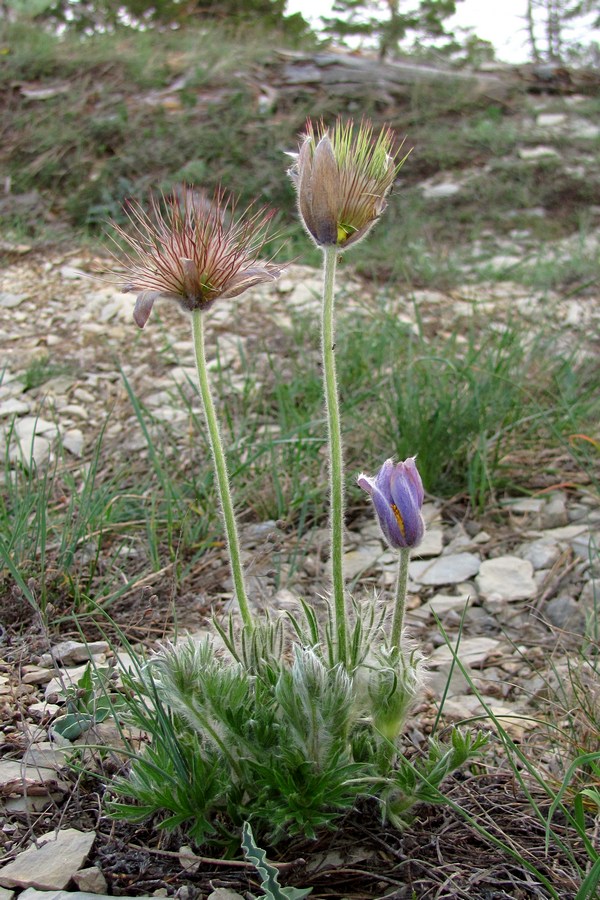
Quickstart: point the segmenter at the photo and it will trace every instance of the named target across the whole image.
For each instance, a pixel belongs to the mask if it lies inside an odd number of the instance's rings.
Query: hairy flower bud
[[[342,124],[339,120],[332,129],[326,129],[322,122],[316,132],[309,121],[298,154],[291,154],[295,161],[289,172],[296,188],[301,219],[317,245],[347,247],[363,238],[387,206],[385,198],[404,159],[398,163],[392,150],[393,132],[388,128],[383,128],[375,141],[371,123],[363,122],[355,132],[352,121]]]
[[[394,464],[392,459],[386,460],[378,473],[374,478],[361,474],[358,479],[358,483],[372,498],[382,531],[389,544],[396,549],[415,547],[421,542],[425,531],[425,525],[421,511],[424,500],[424,491],[414,458],[409,458],[402,462]]]

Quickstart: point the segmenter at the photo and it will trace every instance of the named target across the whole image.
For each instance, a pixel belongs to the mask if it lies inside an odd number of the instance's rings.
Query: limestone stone
[[[420,559],[438,556],[442,553],[443,547],[443,531],[440,529],[426,529],[423,540],[419,546],[411,550],[411,558]]]
[[[490,655],[498,650],[501,641],[491,638],[481,637],[462,639],[458,647],[457,655],[463,664],[475,667],[483,665]],[[427,664],[432,667],[446,664],[452,661],[455,653],[445,644],[434,650],[427,660]]]
[[[65,750],[57,748],[51,741],[44,741],[31,744],[23,756],[23,763],[36,767],[45,767],[49,769],[57,770],[65,766],[67,757]]]
[[[550,158],[559,159],[560,155],[555,148],[545,145],[540,145],[533,147],[523,147],[519,149],[518,154],[520,158],[525,161],[537,161],[545,158],[549,159]]]
[[[243,897],[239,893],[228,888],[217,888],[209,894],[207,900],[243,900]]]
[[[551,568],[558,560],[562,552],[558,543],[546,538],[541,538],[534,541],[525,543],[519,546],[516,552],[522,558],[529,561],[535,570],[542,570]]]
[[[578,603],[569,595],[561,595],[550,600],[545,606],[542,611],[544,618],[551,624],[563,631],[584,635],[586,630],[586,612],[585,607]]]
[[[550,497],[544,505],[541,511],[541,526],[545,529],[550,529],[565,526],[569,523],[567,508],[567,500],[566,495],[562,492],[558,492]]]
[[[64,689],[71,685],[76,685],[85,672],[88,663],[75,667],[66,669],[58,676],[52,679],[47,685],[45,691],[45,698],[54,702],[55,695],[60,699],[64,697]]]
[[[0,417],[18,416],[28,414],[31,408],[31,404],[25,401],[12,397],[0,402]]]
[[[2,291],[0,294],[0,307],[7,309],[13,309],[19,306],[27,299],[26,295],[13,294],[11,293]]]
[[[451,595],[440,593],[436,594],[420,608],[422,611],[435,612],[438,616],[442,616],[452,610],[457,610],[460,612],[471,602],[472,598],[468,593],[466,594]]]
[[[31,787],[48,783],[56,784],[56,769],[35,764],[29,765],[20,760],[0,759],[0,786],[4,795],[15,793],[19,794],[27,792]]]
[[[435,558],[432,562],[426,561],[415,561],[410,563],[409,570],[410,578],[416,583],[435,586],[449,584],[453,584],[464,581],[476,575],[479,570],[481,563],[479,556],[472,553],[464,552]]]
[[[37,888],[41,890],[61,890],[65,888],[73,876],[82,866],[92,848],[95,838],[95,832],[83,832],[70,828],[58,832],[52,831],[38,838],[36,843],[17,855],[14,861],[0,869],[0,885],[6,887]]]
[[[68,665],[85,662],[100,654],[105,654],[109,649],[109,644],[105,641],[99,641],[81,642],[73,640],[67,640],[54,645],[51,649],[49,653],[41,657],[40,662],[45,665],[50,665],[54,662],[59,662],[63,665]]]
[[[540,128],[554,128],[557,126],[564,125],[568,120],[566,113],[542,113],[537,116],[536,123]]]
[[[40,435],[32,435],[28,438],[21,438],[11,444],[8,455],[9,461],[13,464],[18,464],[28,471],[41,466],[49,458],[51,447],[50,441]]]
[[[61,437],[63,446],[66,450],[76,457],[80,457],[83,455],[84,439],[83,433],[80,429],[75,428],[64,431]]]
[[[461,185],[450,181],[447,181],[432,185],[428,184],[420,186],[425,199],[445,199],[456,195],[461,189]]]
[[[34,888],[28,888],[19,895],[19,900],[114,900],[113,896],[92,893],[85,891],[43,890],[38,890]],[[137,896],[134,900],[155,900],[156,895]],[[121,900],[133,900],[125,895],[120,895]]]
[[[508,508],[511,512],[522,515],[533,515],[541,513],[544,507],[545,503],[543,499],[531,497],[514,499],[510,498],[502,501],[502,506]]]
[[[73,880],[80,890],[96,895],[105,893],[108,887],[107,882],[101,870],[96,866],[92,866],[87,868],[81,869],[73,875]]]
[[[476,581],[477,586],[481,596],[486,599],[493,597],[506,601],[513,601],[523,599],[533,599],[536,593],[536,586],[533,577],[533,567],[530,561],[514,556],[503,556],[484,561],[481,565]]]
[[[381,542],[375,542],[368,544],[362,544],[356,549],[344,554],[343,560],[344,570],[347,578],[351,580],[357,577],[362,573],[374,567],[380,559],[384,551]]]

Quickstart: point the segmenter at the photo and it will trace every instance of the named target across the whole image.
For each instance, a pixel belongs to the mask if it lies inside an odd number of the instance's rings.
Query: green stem
[[[334,297],[335,277],[338,250],[336,246],[327,246],[324,250],[324,280],[322,318],[322,353],[324,376],[324,389],[328,422],[329,450],[331,553],[334,608],[339,660],[344,664],[347,659],[347,634],[343,566],[343,540],[344,504],[342,443],[335,358]]]
[[[391,647],[400,648],[406,601],[406,593],[408,577],[408,572],[410,556],[410,548],[401,548],[399,551],[399,562],[395,604],[391,634]]]
[[[253,623],[247,598],[241,561],[240,546],[234,510],[231,496],[227,466],[208,378],[204,341],[204,324],[202,311],[196,309],[192,314],[194,347],[200,390],[209,437],[226,533],[228,550],[236,597],[244,625],[251,627]]]

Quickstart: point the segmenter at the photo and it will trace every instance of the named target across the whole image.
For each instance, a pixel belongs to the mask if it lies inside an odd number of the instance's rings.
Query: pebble
[[[62,890],[52,891],[42,891],[32,888],[28,888],[19,895],[19,900],[114,900],[114,895],[95,894],[85,891],[66,891]],[[154,900],[156,895],[140,895],[135,897],[136,900]],[[134,900],[134,898],[123,894],[119,894],[120,900]]]
[[[472,553],[465,552],[438,557],[431,562],[425,561],[414,561],[409,564],[409,576],[415,582],[422,584],[435,586],[462,582],[477,574],[481,564],[480,557]]]
[[[535,162],[541,159],[560,159],[560,154],[555,148],[545,145],[539,145],[534,147],[523,147],[519,149],[518,154],[519,158],[525,161],[531,161]]]
[[[561,595],[550,600],[542,609],[542,613],[545,620],[559,629],[583,635],[586,633],[587,618],[585,607],[578,603],[570,595]]]
[[[15,398],[10,398],[0,403],[0,417],[17,416],[28,414],[31,408],[31,404],[22,400]]]
[[[561,555],[562,551],[560,545],[551,539],[545,538],[541,538],[533,541],[521,544],[516,551],[517,555],[530,562],[535,570],[549,569],[557,562]]]
[[[411,550],[411,559],[428,558],[438,556],[442,553],[443,547],[443,541],[444,533],[440,528],[434,529],[427,529],[421,544]]]
[[[446,199],[454,196],[459,193],[461,189],[461,185],[450,181],[447,181],[436,184],[421,184],[421,190],[424,198],[428,200],[433,200]]]
[[[63,447],[74,456],[81,458],[83,454],[84,442],[84,437],[83,432],[79,429],[70,429],[62,433],[61,438]]]
[[[57,832],[53,831],[38,837],[36,843],[17,855],[14,861],[0,868],[0,885],[7,887],[27,888],[32,887],[42,890],[60,890],[66,887],[77,870],[81,868],[91,849],[95,839],[95,832],[84,833],[71,828]]]
[[[361,574],[373,568],[381,558],[384,552],[382,543],[378,541],[370,544],[362,544],[356,550],[352,550],[344,554],[343,561],[345,576],[350,582]]]
[[[7,292],[0,292],[0,307],[7,309],[13,309],[19,306],[27,299],[26,295],[11,294]]]
[[[73,881],[80,890],[95,895],[105,894],[108,887],[106,879],[100,869],[95,865],[90,867],[81,869],[73,875]]]
[[[534,599],[536,594],[536,586],[533,577],[533,566],[531,561],[514,556],[504,556],[486,560],[482,562],[477,576],[475,580],[480,594],[485,599],[493,597],[509,602],[522,599]]]
[[[458,656],[463,665],[477,667],[481,666],[500,646],[500,640],[486,637],[476,637],[474,638],[465,638],[460,641],[458,648]],[[445,644],[435,649],[427,660],[427,664],[432,667],[451,662],[454,658],[454,650]],[[453,648],[457,647],[455,642]]]
[[[59,662],[65,665],[84,662],[99,654],[106,654],[111,646],[105,641],[91,641],[87,643],[72,640],[68,640],[59,643],[53,646],[49,653],[40,657],[40,665],[52,665],[53,662]]]

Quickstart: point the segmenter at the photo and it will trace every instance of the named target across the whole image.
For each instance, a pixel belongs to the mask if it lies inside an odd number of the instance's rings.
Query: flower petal
[[[314,219],[317,239],[321,245],[336,245],[338,241],[338,218],[340,210],[339,187],[339,172],[337,163],[329,135],[325,134],[319,142],[314,154],[311,183],[312,203],[312,215]]]
[[[142,292],[137,296],[133,314],[134,320],[138,327],[143,328],[147,322],[151,313],[155,300],[162,295],[160,291],[151,291],[147,290]]]

